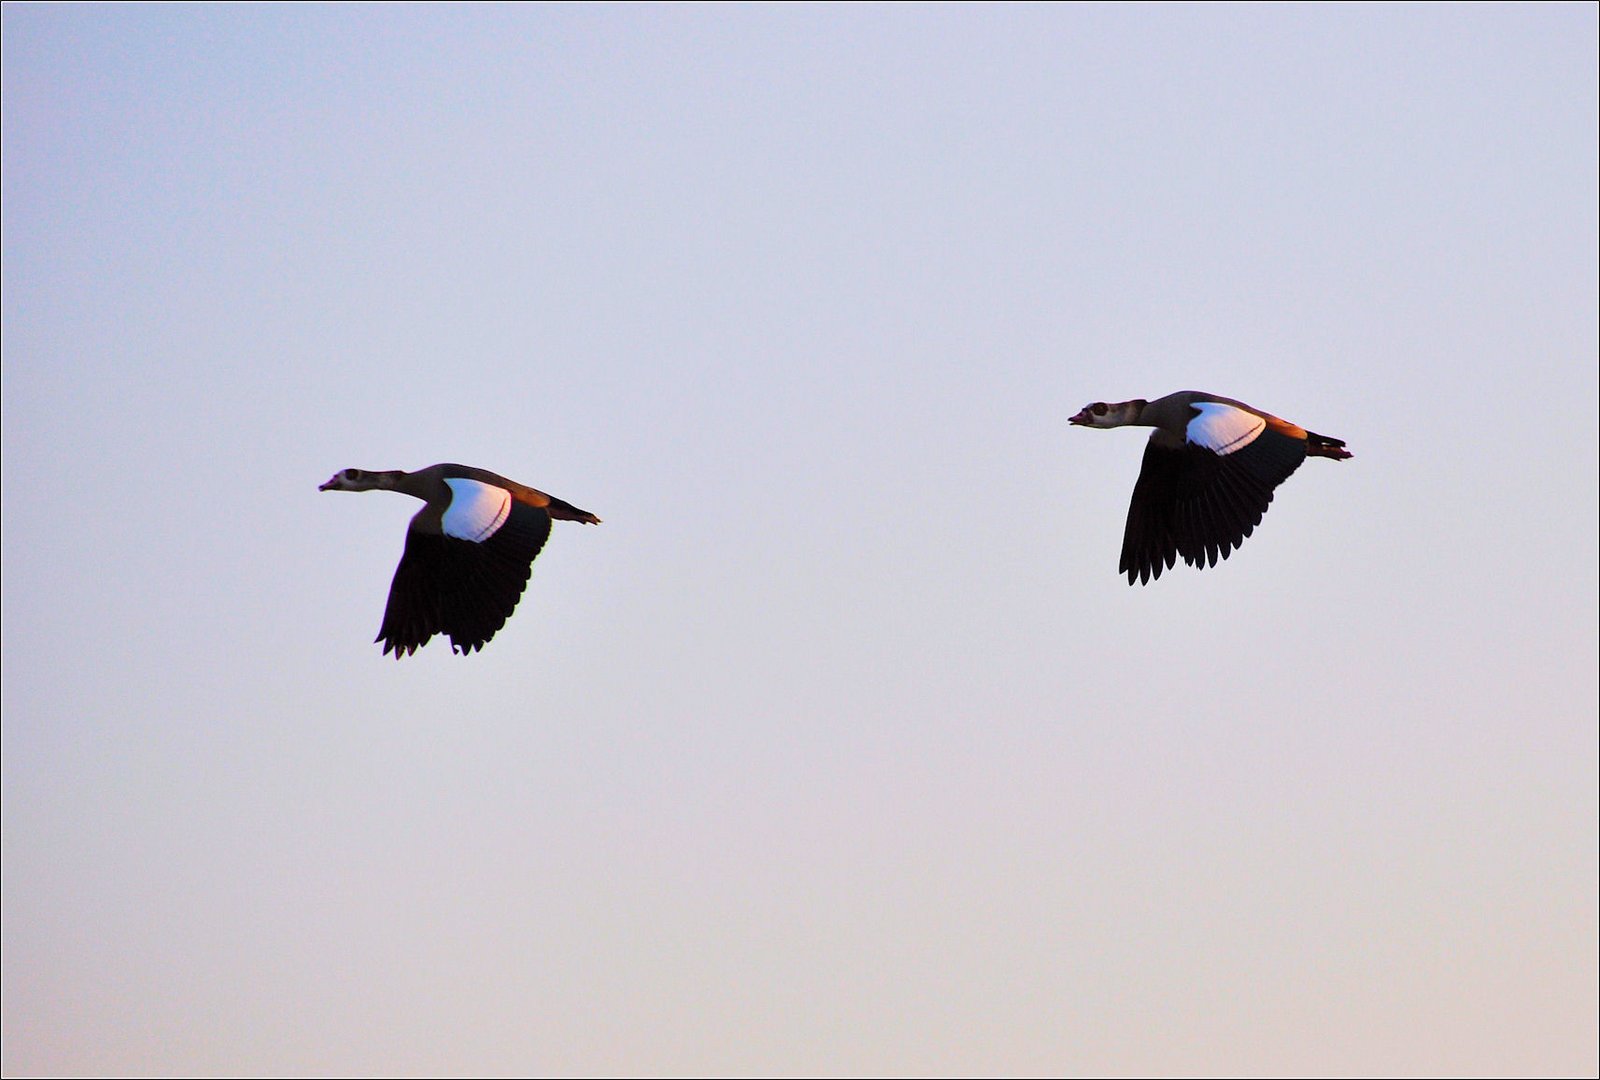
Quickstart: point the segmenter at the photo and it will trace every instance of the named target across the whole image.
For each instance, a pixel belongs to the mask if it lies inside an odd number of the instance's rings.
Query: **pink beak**
[[[1075,425],[1088,425],[1091,411],[1086,407],[1070,418],[1069,423]]]

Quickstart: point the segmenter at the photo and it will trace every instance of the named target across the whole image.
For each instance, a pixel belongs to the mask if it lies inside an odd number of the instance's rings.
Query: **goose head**
[[[337,490],[342,491],[364,491],[392,487],[392,474],[348,468],[340,471],[319,487],[319,491]]]
[[[1137,423],[1147,402],[1142,398],[1118,403],[1096,402],[1086,406],[1069,419],[1069,424],[1099,428],[1110,428]]]

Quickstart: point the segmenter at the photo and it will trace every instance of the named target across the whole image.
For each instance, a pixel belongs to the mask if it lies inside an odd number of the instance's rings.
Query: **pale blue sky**
[[[118,7],[4,7],[4,1066],[6,1073],[773,1073],[1592,1074],[1597,1066],[1597,26],[1596,7]],[[1231,561],[1130,590],[1115,568],[1143,435],[1068,428],[1081,405],[1192,388],[1233,396],[1350,443],[1352,462],[1308,462]],[[488,467],[598,513],[598,529],[558,523],[516,615],[481,655],[458,658],[440,641],[399,665],[372,645],[412,502],[315,490],[337,468],[416,468],[442,460]]]

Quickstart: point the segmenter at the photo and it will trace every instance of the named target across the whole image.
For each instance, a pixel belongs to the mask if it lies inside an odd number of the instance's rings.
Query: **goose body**
[[[1238,401],[1197,391],[1183,391],[1159,399],[1090,404],[1070,419],[1071,424],[1099,428],[1127,426],[1153,427],[1129,507],[1119,568],[1132,584],[1157,578],[1179,558],[1201,570],[1224,559],[1250,535],[1271,503],[1274,491],[1309,455],[1342,460],[1352,456],[1343,441],[1319,435]]]
[[[320,491],[392,490],[418,498],[425,503],[409,523],[403,555],[394,575],[378,640],[398,659],[413,653],[438,633],[449,635],[453,652],[470,653],[487,643],[511,615],[531,574],[531,565],[548,538],[553,518],[599,524],[599,518],[558,499],[485,470],[454,464],[439,464],[413,472],[343,469],[319,487]]]

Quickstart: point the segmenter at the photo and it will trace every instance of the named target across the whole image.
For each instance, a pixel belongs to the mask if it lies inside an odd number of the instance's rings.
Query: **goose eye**
[[[1094,415],[1105,415],[1108,408],[1105,403],[1096,403],[1090,408]]]

